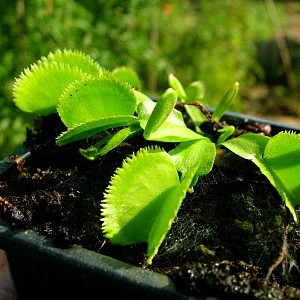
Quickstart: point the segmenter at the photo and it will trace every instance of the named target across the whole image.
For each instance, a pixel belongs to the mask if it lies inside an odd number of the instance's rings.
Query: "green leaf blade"
[[[237,82],[235,82],[233,86],[228,90],[219,103],[216,108],[212,115],[213,119],[214,119],[217,121],[219,121],[223,115],[226,110],[228,110],[228,108],[232,101],[236,98],[238,91],[239,87],[239,83]]]
[[[90,56],[81,52],[82,51],[64,49],[63,51],[62,51],[58,49],[54,53],[50,52],[46,58],[42,58],[42,61],[46,61],[52,63],[63,64],[68,65],[73,68],[77,68],[88,74],[96,76],[101,74],[102,70],[98,63],[93,60]]]
[[[133,115],[136,105],[136,98],[129,84],[117,80],[112,77],[104,75],[100,77],[87,77],[72,83],[64,92],[60,98],[59,101],[57,110],[62,120],[66,126],[72,128],[79,124],[88,122],[97,119],[120,115]]]
[[[186,95],[185,99],[180,100],[182,101],[194,101],[200,103],[199,99],[200,100],[203,99],[204,95],[204,85],[202,81],[196,81],[192,83],[187,87],[186,91]],[[206,119],[204,115],[197,107],[190,105],[189,105],[184,106],[184,107],[194,124],[197,132],[201,132],[199,127]]]
[[[270,138],[257,134],[246,134],[234,139],[229,140],[223,143],[223,145],[241,157],[252,160],[260,169],[263,174],[268,178],[270,182],[276,189],[289,209],[296,223],[299,223],[299,218],[296,212],[295,207],[300,204],[300,135],[295,133],[282,132]]]
[[[118,168],[106,192],[104,200],[102,201],[103,231],[111,243],[125,245],[148,241],[149,234],[157,215],[166,199],[166,195],[179,184],[179,178],[175,166],[167,153],[158,148],[150,148],[146,149],[142,149],[135,155],[123,163],[122,168]]]
[[[168,79],[170,87],[174,89],[177,93],[179,97],[179,98],[184,99],[186,98],[186,93],[184,89],[184,88],[179,80],[174,74],[170,73],[168,77]]]
[[[182,176],[185,176],[195,165],[199,165],[199,168],[196,173],[197,176],[202,176],[210,172],[213,166],[216,154],[216,149],[215,144],[211,142],[208,138],[204,138],[199,140],[184,142],[180,144],[175,148],[169,152],[173,160],[178,171],[181,172]]]
[[[88,75],[100,75],[102,71],[99,65],[89,56],[77,51],[66,50],[62,51],[58,50],[54,53],[49,53],[47,57],[43,57],[35,64],[33,64],[22,73],[16,80],[13,87],[13,99],[17,107],[26,112],[30,112],[39,115],[48,115],[56,112],[56,108],[59,97],[64,89],[72,82]]]
[[[13,100],[18,108],[26,112],[34,113],[38,115],[48,115],[56,112],[57,103],[60,96],[64,89],[72,82],[87,75],[81,70],[77,68],[71,68],[67,65],[53,64],[38,64],[40,65],[33,64],[30,69],[26,69],[15,82],[13,89]]]
[[[147,138],[160,127],[170,114],[174,108],[175,105],[177,101],[177,95],[175,91],[170,88],[166,90],[166,91],[158,100],[155,106],[150,115],[144,130],[144,137]]]
[[[106,137],[102,139],[94,145],[89,147],[88,149],[80,149],[80,153],[86,158],[90,160],[94,160],[101,156],[105,155],[106,154],[110,151],[115,148],[119,145],[125,140],[137,134],[142,131],[142,130],[139,125],[133,125],[128,127],[121,129],[115,133],[111,134]]]
[[[187,87],[186,92],[186,101],[198,101],[202,99],[203,99],[205,91],[203,82],[201,81],[194,81]]]
[[[161,207],[156,216],[156,218],[149,233],[148,242],[147,257],[148,255],[147,262],[148,264],[152,264],[153,257],[158,253],[159,248],[166,236],[171,227],[178,212],[181,206],[183,200],[186,196],[187,191],[189,188],[195,176],[196,171],[199,167],[198,163],[191,169],[189,171],[182,180],[181,183],[174,188],[170,189]]]
[[[263,155],[265,148],[267,144],[270,139],[269,137],[263,135],[251,133],[247,133],[240,136],[226,141],[221,144],[236,154],[246,159],[252,160],[255,159],[261,159]]]
[[[113,70],[112,72],[113,76],[128,83],[135,89],[139,91],[141,91],[142,87],[142,84],[140,79],[136,72],[132,69],[128,67],[124,66],[120,67],[118,67]]]
[[[284,199],[294,218],[294,219],[298,224],[299,218],[296,213],[295,210],[296,205],[300,205],[300,134],[282,132],[273,137],[267,145],[264,154],[263,163],[267,168],[273,179],[274,185],[280,194]]]
[[[113,116],[105,118],[101,118],[97,120],[93,120],[89,122],[80,124],[73,128],[68,128],[68,130],[60,135],[56,140],[57,145],[60,146],[76,141],[88,138],[109,128],[113,128],[117,127],[128,126],[138,124],[137,118],[133,116]]]
[[[184,122],[182,115],[179,111],[173,109],[166,119],[156,131],[152,132],[147,136],[147,140],[167,142],[181,142],[191,140],[202,139],[203,137],[197,133],[187,127]],[[155,102],[146,100],[140,103],[137,108],[139,121],[142,128],[145,129],[149,118],[155,106]]]

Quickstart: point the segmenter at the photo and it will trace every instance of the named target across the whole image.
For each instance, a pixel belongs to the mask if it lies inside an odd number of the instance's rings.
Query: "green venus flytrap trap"
[[[274,136],[270,137],[257,133],[238,134],[235,127],[220,121],[229,104],[234,100],[238,92],[239,84],[235,83],[225,94],[212,114],[205,110],[201,102],[204,95],[203,82],[195,81],[185,88],[173,74],[169,75],[169,87],[156,102],[142,92],[141,80],[132,69],[123,66],[110,71],[99,66],[91,57],[78,51],[58,50],[29,67],[16,79],[13,90],[13,97],[15,104],[19,109],[41,116],[57,113],[67,129],[57,137],[56,142],[59,147],[73,142],[90,138],[105,132],[104,136],[86,149],[78,149],[86,159],[94,160],[102,156],[134,136],[139,135],[148,141],[159,142],[159,144],[142,148],[123,161],[123,165],[115,171],[101,201],[102,229],[105,236],[111,243],[125,245],[144,242],[148,244],[147,255],[147,263],[151,264],[168,232],[187,193],[192,192],[199,178],[212,170],[219,148],[226,149],[247,160],[251,160],[269,180],[279,193],[291,213],[295,222],[299,221],[296,208],[300,203],[300,135],[293,132],[281,132]],[[215,127],[214,135],[209,134],[201,129],[201,124],[208,121]],[[181,111],[182,107],[194,124],[194,128],[188,127]],[[166,152],[161,143],[168,143],[174,147]]]

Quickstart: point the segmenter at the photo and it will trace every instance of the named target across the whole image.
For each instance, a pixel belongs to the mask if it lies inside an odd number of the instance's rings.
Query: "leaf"
[[[296,205],[300,205],[300,135],[295,133],[282,132],[270,138],[257,134],[246,134],[234,139],[229,140],[221,144],[230,150],[244,158],[252,160],[260,169],[263,174],[268,178],[270,182],[276,189],[289,209],[296,223],[298,223],[299,219],[295,209]]]
[[[187,87],[186,92],[186,96],[185,101],[195,101],[199,103],[201,102],[199,100],[203,98],[204,96],[204,87],[203,82],[199,81],[194,81],[196,82],[193,82]],[[203,113],[196,107],[192,105],[186,105],[184,107],[193,122],[195,126],[195,130],[198,132],[202,132],[201,131],[199,127],[206,119]]]
[[[187,87],[186,92],[186,101],[198,101],[204,97],[204,85],[202,81],[194,81]]]
[[[200,81],[196,81],[190,84],[186,90],[186,92],[180,81],[172,74],[170,74],[168,80],[169,78],[169,85],[177,92],[179,96],[179,100],[182,102],[187,101],[197,101],[203,98],[204,94],[204,87],[202,82]],[[199,109],[194,106],[186,105],[185,108],[186,111],[190,117],[194,124],[197,132],[201,132],[200,131],[199,125],[205,120],[205,118],[203,114]]]
[[[174,74],[170,73],[172,74],[169,74],[168,79],[170,87],[172,87],[177,93],[179,97],[179,98],[184,99],[186,98],[186,94],[184,89],[180,81],[176,78]]]
[[[300,134],[282,132],[273,137],[266,146],[263,158],[263,165],[266,166],[266,170],[271,176],[270,180],[284,200],[287,206],[290,210],[296,223],[300,222],[298,216],[295,210],[295,206],[300,204]]]
[[[102,139],[94,145],[86,149],[80,149],[80,153],[86,158],[90,160],[94,160],[101,156],[103,156],[123,142],[124,140],[129,138],[137,134],[142,131],[141,127],[138,125],[134,125],[127,127],[120,130],[114,133],[109,135]]]
[[[151,264],[153,259],[171,226],[176,216],[196,171],[199,166],[195,165],[180,182],[178,176],[176,169],[169,155],[162,149],[157,147],[153,148],[144,148],[123,162],[122,168],[118,168],[110,183],[106,191],[104,199],[101,204],[102,219],[103,223],[102,229],[105,236],[113,244],[127,245],[144,242],[148,243],[147,255],[148,255],[147,263]]]
[[[228,108],[232,101],[236,98],[238,91],[239,87],[239,83],[237,82],[235,82],[233,86],[229,89],[219,103],[215,109],[215,110],[212,115],[213,119],[217,121],[219,121],[223,115],[226,110],[228,110]]]
[[[126,159],[123,163],[122,168],[118,168],[109,185],[107,188],[104,199],[101,204],[102,207],[103,225],[102,229],[106,237],[114,244],[127,245],[142,242],[148,242],[149,235],[158,213],[166,201],[166,197],[170,191],[179,185],[179,178],[175,166],[167,153],[159,148],[143,148],[130,158]]]
[[[113,76],[128,83],[135,89],[139,91],[141,90],[142,86],[140,79],[137,74],[134,70],[128,67],[124,66],[120,67],[118,67],[113,70],[112,72]]]
[[[218,146],[222,144],[224,142],[231,136],[232,136],[235,131],[235,127],[233,125],[229,125],[225,127],[218,130],[219,134],[220,133],[222,134],[219,136],[217,141],[216,144]]]
[[[66,132],[61,133],[60,137],[57,137],[56,142],[58,146],[62,146],[69,143],[91,137],[109,128],[113,128],[118,127],[134,125],[139,123],[136,117],[132,116],[113,116],[105,118],[101,118],[98,120],[93,120],[86,123],[80,124],[73,128],[69,128]]]
[[[34,113],[40,115],[47,115],[56,112],[57,102],[63,90],[72,82],[87,75],[83,71],[77,68],[71,68],[67,65],[55,64],[35,64],[25,70],[16,80],[13,87],[13,100],[18,108],[26,112]]]
[[[165,92],[158,100],[148,119],[144,132],[144,136],[147,140],[153,132],[154,132],[160,127],[170,114],[174,108],[175,105],[177,101],[177,95],[175,91],[173,89],[169,88]]]
[[[196,173],[197,176],[202,176],[210,172],[213,166],[216,154],[216,149],[215,144],[211,142],[208,138],[203,137],[203,139],[199,140],[195,140],[181,143],[175,148],[169,152],[173,161],[174,161],[176,167],[178,171],[182,173],[182,176],[185,176],[195,165],[199,165],[199,168]]]
[[[59,100],[57,110],[62,120],[67,127],[74,128],[76,125],[112,116],[125,115],[133,115],[136,105],[136,99],[131,87],[126,83],[117,80],[111,76],[104,75],[100,77],[86,77],[74,82],[64,91]]]
[[[157,253],[161,244],[165,238],[173,223],[181,206],[183,200],[186,196],[186,194],[195,176],[196,170],[199,169],[199,165],[195,165],[186,175],[182,180],[180,184],[176,187],[169,190],[160,209],[159,209],[157,213],[148,237],[147,262],[148,264],[152,264],[152,260]]]
[[[175,109],[173,109],[167,118],[163,123],[156,131],[151,133],[146,139],[154,141],[171,142],[181,142],[191,140],[202,139],[202,136],[198,134],[192,130],[188,128],[185,124],[181,113]],[[149,118],[155,106],[155,101],[142,101],[138,106],[137,110],[138,114],[138,118],[140,122],[140,126],[145,129]]]
[[[154,102],[153,101],[150,97],[149,97],[143,93],[136,90],[134,90],[134,92],[136,99],[136,103],[138,107],[139,103],[146,101]]]
[[[270,138],[264,135],[249,133],[246,134],[240,135],[239,137],[235,138],[233,138],[222,143],[223,147],[224,146],[236,154],[244,158],[249,160],[262,159],[263,153],[265,148]]]
[[[47,115],[56,112],[57,103],[60,95],[66,86],[75,80],[79,79],[89,74],[92,75],[98,75],[101,73],[101,69],[97,63],[93,61],[90,57],[78,51],[72,51],[68,50],[62,51],[58,50],[54,53],[49,53],[48,57],[42,57],[36,64],[32,64],[29,68],[25,69],[15,81],[13,88],[13,99],[17,107],[22,110],[28,112],[35,113],[39,115]]]
[[[60,64],[65,64],[69,65],[69,67],[79,68],[80,69],[84,72],[88,74],[96,76],[102,74],[103,70],[102,69],[97,62],[96,62],[88,55],[76,50],[68,50],[66,49],[62,51],[58,49],[54,53],[50,52],[47,57],[47,58],[42,57],[40,61],[46,62],[44,61],[48,62]]]

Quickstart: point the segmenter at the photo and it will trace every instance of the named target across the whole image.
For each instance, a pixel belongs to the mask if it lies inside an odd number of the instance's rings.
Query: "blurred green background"
[[[239,98],[232,107],[234,111],[258,114],[264,114],[262,102],[279,101],[281,106],[286,106],[282,99],[298,104],[297,71],[282,62],[280,48],[280,28],[287,26],[287,1],[276,1],[276,15],[270,8],[274,7],[274,1],[248,0],[161,1],[131,0],[127,1],[85,0],[2,0],[0,6],[0,83],[0,158],[6,156],[18,147],[25,139],[26,129],[32,123],[32,116],[16,109],[12,101],[12,88],[15,78],[26,68],[43,56],[59,48],[76,49],[91,55],[101,65],[109,69],[125,64],[135,69],[142,79],[144,91],[152,95],[160,94],[167,86],[167,76],[172,71],[185,85],[195,80],[203,80],[206,89],[204,103],[213,107],[233,83],[238,80],[241,85]],[[292,44],[293,50],[285,49],[286,53],[296,62],[300,56],[299,43]],[[288,1],[289,5],[294,5],[293,12],[299,11],[298,1]],[[264,94],[280,97],[276,101],[262,98]]]

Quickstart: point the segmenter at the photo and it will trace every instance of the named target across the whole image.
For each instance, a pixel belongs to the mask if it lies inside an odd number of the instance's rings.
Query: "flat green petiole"
[[[235,129],[235,127],[231,125],[227,126],[218,130],[218,132],[221,132],[221,134],[218,139],[216,143],[216,146],[218,146],[222,144],[224,142],[234,133]]]
[[[226,93],[217,106],[212,116],[215,121],[219,121],[223,115],[226,110],[228,110],[228,108],[230,104],[235,98],[237,95],[239,87],[239,84],[240,83],[236,82],[234,84]]]
[[[168,88],[165,92],[159,99],[156,104],[149,118],[144,131],[144,136],[146,139],[149,138],[150,134],[158,129],[171,113],[177,101],[177,94],[172,88]]]

